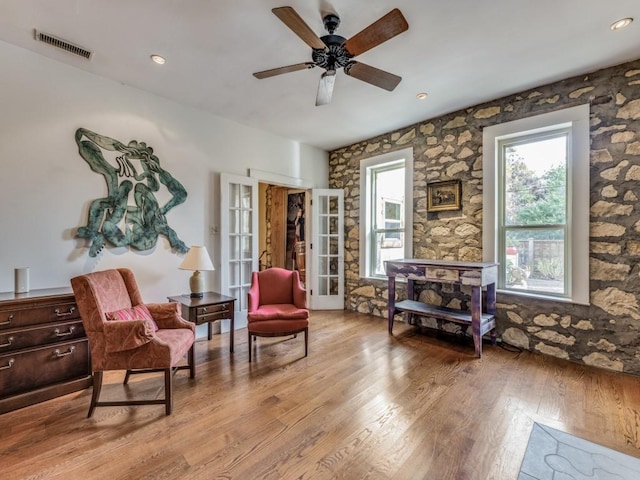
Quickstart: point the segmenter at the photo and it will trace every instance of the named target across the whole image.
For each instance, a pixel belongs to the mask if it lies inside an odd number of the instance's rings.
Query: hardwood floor
[[[183,371],[174,377],[174,414],[165,417],[163,406],[99,407],[91,420],[86,418],[91,389],[0,416],[0,461],[3,480],[20,479],[362,479],[504,480],[516,478],[534,420],[640,458],[640,378],[583,366],[540,355],[512,352],[486,343],[482,359],[475,358],[472,342],[423,335],[403,324],[394,326],[394,336],[388,336],[385,320],[349,312],[312,312],[308,358],[303,358],[303,339],[258,339],[254,363],[249,365],[245,329],[237,332],[235,354],[229,354],[227,333],[196,343],[197,379],[189,380]],[[105,374],[104,398],[132,394],[162,395],[163,375],[134,375],[128,389],[122,386],[123,372]]]

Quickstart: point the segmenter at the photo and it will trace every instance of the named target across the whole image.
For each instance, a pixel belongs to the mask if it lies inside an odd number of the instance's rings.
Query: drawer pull
[[[202,313],[205,314],[207,313],[207,311],[206,307],[204,308],[202,308]]]
[[[60,330],[61,329],[57,328],[54,330],[54,334],[58,337],[63,337],[68,336],[73,334],[75,329],[75,326],[70,326],[68,332],[60,332]]]
[[[13,315],[9,315],[8,319],[6,321],[0,322],[0,326],[3,326],[10,325],[13,319],[14,319],[14,315],[12,314]]]
[[[59,308],[56,308],[54,311],[57,317],[66,317],[74,314],[74,313],[76,309],[75,307],[70,307],[68,312],[62,313],[61,313]]]
[[[13,341],[14,341],[14,337],[9,337],[6,343],[0,344],[0,348],[8,347],[11,346]]]
[[[64,357],[70,355],[74,353],[76,347],[75,346],[71,346],[67,352],[62,352],[58,349],[54,350],[54,355],[59,358],[62,357]]]
[[[447,272],[444,270],[438,270],[435,272],[435,276],[439,278],[446,276]]]
[[[12,368],[13,364],[14,366],[15,360],[12,358],[8,360],[8,364],[4,366],[0,367],[0,370],[6,370]]]

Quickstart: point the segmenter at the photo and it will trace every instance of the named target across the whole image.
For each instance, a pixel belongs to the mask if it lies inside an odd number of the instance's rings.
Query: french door
[[[237,329],[246,326],[247,294],[250,288],[252,271],[258,271],[258,181],[254,178],[222,173],[220,177],[221,239],[221,293],[237,298],[235,323]],[[312,240],[307,258],[311,263],[310,279],[307,279],[310,309],[344,309],[344,241],[343,237],[344,213],[344,191],[339,189],[313,189],[312,194],[311,219]]]
[[[252,271],[258,271],[258,181],[253,178],[222,173],[220,178],[221,210],[221,285],[222,293],[236,298],[236,313],[235,320],[236,328],[246,327],[247,301],[247,294],[250,288]]]
[[[343,236],[344,226],[344,191],[340,189],[313,189],[312,194],[312,217],[311,272],[311,286],[310,307],[317,310],[330,309],[344,309],[344,240]]]

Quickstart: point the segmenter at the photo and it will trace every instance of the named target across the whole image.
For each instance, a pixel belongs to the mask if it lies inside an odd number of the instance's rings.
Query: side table
[[[201,298],[193,298],[188,294],[168,297],[169,302],[177,302],[181,304],[182,314],[183,318],[198,325],[208,323],[208,340],[212,340],[212,322],[225,319],[230,319],[230,352],[233,353],[234,349],[234,322],[235,298],[227,296],[214,292],[205,292]]]

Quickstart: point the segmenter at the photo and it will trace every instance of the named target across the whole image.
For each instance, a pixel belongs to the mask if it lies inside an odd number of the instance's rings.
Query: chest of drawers
[[[82,322],[70,288],[35,290],[25,294],[0,293],[0,414],[88,387],[92,384],[88,345]]]

